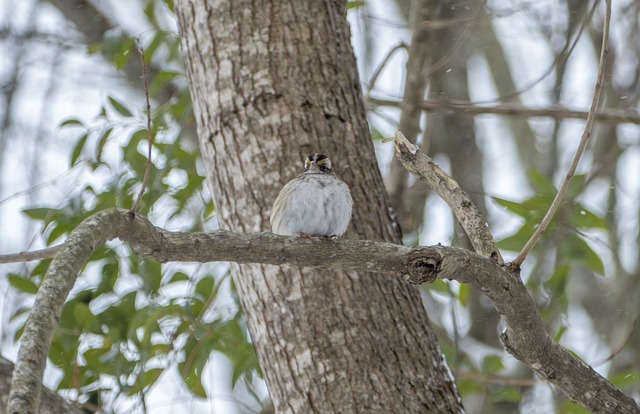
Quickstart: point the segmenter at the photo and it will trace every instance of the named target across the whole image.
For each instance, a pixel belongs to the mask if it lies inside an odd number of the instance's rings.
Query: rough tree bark
[[[227,1],[179,0],[176,7],[202,150],[222,229],[244,232],[267,231],[269,209],[280,187],[299,172],[303,155],[320,150],[331,156],[339,174],[350,186],[354,200],[354,216],[348,237],[397,242],[367,126],[347,21],[345,1]],[[393,278],[372,278],[366,274],[254,265],[232,266],[235,281],[273,401],[278,412],[462,412],[461,402],[451,376],[439,350],[417,290]]]

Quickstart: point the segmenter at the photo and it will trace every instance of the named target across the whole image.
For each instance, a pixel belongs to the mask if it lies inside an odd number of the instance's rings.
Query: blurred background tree
[[[598,1],[518,1],[374,0],[347,3],[380,168],[404,231],[404,243],[469,245],[444,204],[394,162],[391,145],[379,142],[398,128],[424,149],[468,191],[484,211],[508,261],[523,246],[551,202],[577,144],[593,88],[601,35],[603,4]],[[152,105],[154,167],[142,212],[160,227],[177,230],[217,229],[216,210],[206,189],[171,1],[5,1],[0,2],[0,170],[0,252],[23,251],[57,243],[85,217],[110,206],[130,207],[141,183],[145,162],[146,119],[139,47],[143,48]],[[113,243],[95,254],[68,301],[50,355],[52,364],[44,383],[89,410],[109,412],[177,412],[187,409],[245,413],[269,409],[267,392],[225,264],[189,265],[140,261],[130,249]],[[537,301],[552,335],[630,395],[640,396],[640,334],[638,330],[640,195],[639,37],[640,3],[621,0],[614,3],[608,74],[595,131],[569,195],[544,238],[524,266],[523,277]],[[481,294],[456,283],[439,282],[423,290],[423,301],[439,332],[439,338],[469,413],[556,412],[582,412],[505,352],[498,340],[498,317]],[[11,359],[35,290],[49,262],[0,266],[5,291],[2,310],[3,354]],[[415,12],[421,8],[430,11],[426,19]]]

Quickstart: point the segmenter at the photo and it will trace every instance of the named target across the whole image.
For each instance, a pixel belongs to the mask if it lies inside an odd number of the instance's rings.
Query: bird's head
[[[304,173],[331,173],[332,171],[331,161],[326,155],[318,153],[314,153],[307,156],[305,160],[305,164]]]

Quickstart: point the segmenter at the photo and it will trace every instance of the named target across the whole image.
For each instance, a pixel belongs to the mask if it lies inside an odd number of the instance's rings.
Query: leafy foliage
[[[552,221],[547,230],[548,237],[557,237],[560,241],[561,257],[570,263],[579,265],[585,268],[601,274],[604,272],[604,265],[601,258],[586,242],[582,232],[596,229],[607,230],[608,226],[606,220],[588,209],[576,200],[585,182],[586,175],[577,175],[573,179],[568,188],[563,205]],[[520,251],[533,234],[537,226],[542,220],[557,194],[557,190],[550,181],[540,174],[534,171],[530,171],[529,178],[534,187],[535,195],[521,202],[517,202],[495,197],[494,200],[509,211],[521,217],[524,221],[516,233],[500,241],[499,247],[506,250]]]
[[[87,264],[82,290],[74,290],[65,305],[49,354],[50,360],[64,373],[57,390],[78,390],[78,401],[101,401],[104,393],[114,392],[121,397],[143,396],[170,367],[176,366],[187,388],[197,397],[207,397],[202,381],[203,370],[214,350],[224,353],[233,363],[232,383],[250,384],[253,378],[262,376],[235,295],[219,295],[227,277],[210,266],[163,266],[159,263],[139,258],[131,249],[110,245],[97,250]],[[178,226],[181,230],[200,231],[214,208],[198,166],[200,161],[193,129],[192,109],[184,71],[178,55],[179,38],[161,28],[156,17],[160,3],[149,0],[145,13],[155,29],[144,49],[144,59],[149,77],[149,95],[152,100],[152,168],[148,187],[140,212],[166,222],[165,227]],[[113,207],[130,208],[140,188],[145,171],[148,133],[143,101],[109,94],[105,97],[98,115],[90,121],[72,118],[62,121],[59,128],[77,133],[77,141],[70,152],[69,167],[88,167],[93,177],[75,191],[62,206],[36,206],[24,210],[24,214],[42,225],[42,233],[49,246],[65,238],[84,219],[102,210]],[[119,71],[129,64],[139,64],[137,41],[119,30],[106,33],[102,43],[91,45],[89,51],[106,55]],[[8,279],[12,287],[26,295],[35,294],[50,261],[41,261],[29,274],[10,274]],[[15,310],[13,318],[21,323],[16,336],[21,335],[28,307]],[[109,377],[116,386],[104,389],[104,377]]]

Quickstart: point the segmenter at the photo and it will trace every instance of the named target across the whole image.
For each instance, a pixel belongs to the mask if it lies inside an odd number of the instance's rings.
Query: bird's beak
[[[309,167],[309,171],[319,171],[319,167],[317,163],[318,162],[312,161]]]

